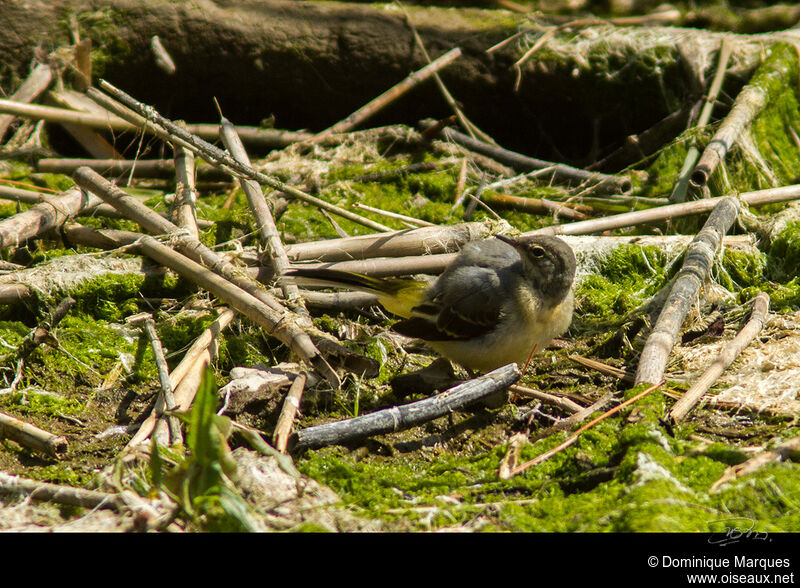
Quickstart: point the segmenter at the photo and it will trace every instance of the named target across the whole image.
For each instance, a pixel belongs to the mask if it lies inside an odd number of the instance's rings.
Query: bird
[[[390,327],[397,333],[422,340],[437,353],[472,372],[487,372],[510,363],[525,367],[533,352],[545,348],[552,339],[565,333],[570,325],[574,307],[573,283],[576,269],[575,254],[566,242],[555,236],[510,237],[499,233],[487,239],[467,243],[439,277],[431,280],[396,278],[379,278],[327,268],[292,268],[283,275],[297,284],[346,288],[374,293],[384,309],[402,318]]]

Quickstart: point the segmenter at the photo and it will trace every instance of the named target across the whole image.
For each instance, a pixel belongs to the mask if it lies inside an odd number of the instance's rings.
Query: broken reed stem
[[[234,311],[224,307],[219,309],[219,314],[214,322],[200,334],[186,353],[181,361],[169,375],[169,383],[174,392],[175,411],[186,411],[190,408],[199,386],[205,367],[213,361],[217,353],[217,342],[221,333],[230,323],[234,317]],[[159,416],[154,408],[125,447],[126,451],[138,446],[149,438],[155,428]]]
[[[603,409],[605,405],[612,401],[615,396],[613,392],[608,392],[595,402],[588,406],[583,408],[579,411],[565,418],[558,421],[552,425],[541,431],[537,432],[535,439],[541,439],[559,431],[569,429],[582,422],[598,411]]]
[[[50,85],[53,76],[50,66],[45,64],[38,64],[19,87],[10,97],[10,101],[17,103],[30,103],[45,90]],[[0,115],[0,142],[13,121],[15,117],[10,114]]]
[[[509,364],[438,394],[420,401],[379,411],[347,420],[329,423],[300,430],[292,437],[293,445],[290,449],[294,452],[335,444],[343,444],[371,436],[403,430],[435,419],[506,389],[520,378],[520,370],[516,364]]]
[[[27,448],[39,451],[55,458],[67,451],[69,443],[65,437],[52,434],[37,427],[4,413],[0,413],[0,439],[9,439]]]
[[[699,128],[705,127],[709,122],[719,93],[727,71],[727,65],[732,53],[733,43],[727,38],[721,41],[719,57],[716,71],[704,103],[702,110],[695,126]],[[700,156],[700,152],[694,141],[689,149],[670,198],[671,203],[685,202],[688,191],[690,176],[696,165]]]
[[[634,374],[632,374],[623,369],[612,366],[593,359],[575,355],[569,355],[567,358],[585,367],[595,370],[601,373],[621,380],[625,382],[632,383],[634,379]]]
[[[23,203],[30,204],[49,203],[53,195],[35,191],[4,186],[0,186],[0,198],[5,198]],[[90,203],[76,212],[73,216],[99,216],[113,218],[119,218],[122,216],[115,208],[98,200],[93,203]],[[200,219],[197,222],[199,227],[205,229],[213,226],[214,222]],[[167,213],[159,213],[163,216]]]
[[[344,119],[313,137],[310,142],[317,142],[326,137],[333,134],[348,132],[402,96],[457,59],[461,54],[460,48],[456,47],[439,57],[422,68],[414,72],[397,84]]]
[[[292,262],[305,261],[316,261],[323,262],[380,257],[393,257],[456,252],[467,242],[485,238],[494,233],[497,225],[487,222],[475,222],[446,226],[437,226],[403,230],[373,235],[367,235],[294,244],[287,247],[287,255]]]
[[[273,444],[278,451],[282,453],[286,453],[289,439],[296,416],[299,410],[302,395],[307,380],[307,376],[304,372],[300,372],[295,378],[291,385],[284,401],[278,421],[273,434]]]
[[[194,152],[179,145],[174,147],[174,159],[177,184],[173,206],[175,213],[176,225],[188,231],[190,235],[196,239],[199,238],[196,209],[197,193],[195,189],[195,163]]]
[[[736,98],[729,113],[722,122],[700,158],[690,177],[690,186],[696,190],[705,186],[709,178],[726,156],[729,150],[755,118],[766,106],[773,97],[784,88],[796,85],[797,77],[797,51],[791,44],[779,43],[769,48],[769,55],[758,68],[748,84],[744,87]]]
[[[0,250],[18,246],[28,240],[41,234],[63,225],[69,218],[102,202],[94,196],[83,192],[75,187],[53,196],[47,196],[43,202],[10,217],[0,220]]]
[[[687,249],[682,267],[676,276],[661,312],[643,348],[640,356],[635,379],[635,384],[652,383],[662,380],[668,357],[677,339],[681,327],[692,305],[697,299],[700,288],[707,278],[716,255],[719,250],[724,236],[737,218],[740,208],[740,202],[732,197],[728,197],[717,204],[704,225]]]
[[[800,436],[795,437],[783,442],[771,449],[763,452],[749,459],[743,463],[728,467],[720,478],[713,483],[709,489],[710,493],[716,491],[723,485],[735,479],[756,471],[767,464],[777,462],[783,459],[790,458],[800,453]]]
[[[26,479],[0,472],[0,493],[27,496],[40,501],[53,502],[66,505],[89,509],[103,508],[118,511],[122,508],[123,504],[118,495],[92,490]]]
[[[245,194],[259,232],[260,241],[264,250],[269,253],[269,258],[276,275],[281,276],[290,265],[287,255],[273,216],[272,211],[257,182],[253,180],[239,178],[241,186]],[[250,165],[250,160],[233,124],[226,117],[221,117],[220,126],[220,135],[225,146],[235,160],[245,165]],[[307,314],[296,285],[287,283],[281,285],[285,297],[294,310]]]
[[[673,406],[668,415],[672,423],[678,423],[685,418],[722,374],[760,332],[767,318],[769,306],[769,296],[761,291],[754,299],[751,316],[746,324],[734,338],[724,348],[719,355],[703,374]]]
[[[508,473],[508,477],[512,477],[542,463],[570,446],[577,441],[581,434],[585,431],[634,403],[663,385],[663,382],[653,385],[580,427],[561,444],[529,461],[512,468]]]
[[[589,217],[585,214],[578,211],[565,204],[548,200],[543,198],[532,198],[507,195],[484,190],[482,197],[483,201],[490,207],[500,209],[510,209],[533,214],[548,215],[554,215],[573,220],[583,220]]]
[[[392,231],[388,227],[306,193],[275,178],[258,171],[250,166],[238,162],[229,154],[179,126],[162,116],[154,109],[137,101],[122,91],[102,79],[101,87],[123,103],[125,108],[121,108],[95,88],[89,88],[87,95],[107,107],[118,109],[114,112],[121,116],[130,116],[127,107],[136,111],[131,119],[138,125],[165,141],[175,144],[179,144],[193,151],[207,161],[217,166],[232,176],[254,180],[297,199],[377,231]]]
[[[554,180],[571,183],[585,183],[591,185],[594,190],[607,190],[616,193],[629,193],[632,189],[632,183],[629,177],[621,176],[616,176],[589,171],[558,163],[550,162],[533,158],[474,139],[450,128],[445,128],[440,132],[443,138],[458,144],[470,150],[489,157],[520,172],[527,172],[551,167]],[[429,122],[423,121],[423,126],[428,126]]]
[[[162,344],[157,332],[152,315],[146,314],[130,317],[129,322],[133,323],[141,321],[143,331],[150,343],[154,356],[160,383],[161,391],[157,398],[154,410],[157,417],[161,419],[165,411],[172,411],[176,409],[176,405],[168,367]],[[173,415],[166,418],[167,430],[161,433],[157,430],[161,427],[156,425],[159,445],[177,445],[183,443],[183,438],[177,417]]]

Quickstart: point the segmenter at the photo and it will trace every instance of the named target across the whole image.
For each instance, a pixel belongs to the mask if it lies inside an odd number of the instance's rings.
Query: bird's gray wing
[[[499,272],[494,268],[467,265],[451,268],[441,276],[432,289],[428,301],[415,308],[416,316],[395,324],[392,328],[399,333],[429,341],[467,339],[480,336],[495,327],[499,321],[508,298]]]

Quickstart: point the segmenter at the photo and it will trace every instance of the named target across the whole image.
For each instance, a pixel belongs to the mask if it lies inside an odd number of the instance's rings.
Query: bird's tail
[[[287,278],[299,285],[306,286],[345,288],[372,293],[376,295],[381,305],[389,311],[399,316],[407,318],[413,314],[411,309],[421,303],[428,286],[425,282],[411,279],[391,278],[377,278],[355,273],[338,270],[322,268],[295,268],[287,270],[282,277]]]

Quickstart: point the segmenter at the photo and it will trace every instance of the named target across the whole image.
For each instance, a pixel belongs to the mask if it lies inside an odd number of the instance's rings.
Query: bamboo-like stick
[[[301,430],[294,435],[291,450],[295,452],[335,444],[343,444],[374,435],[388,433],[409,428],[446,415],[453,411],[486,398],[514,384],[520,378],[520,370],[516,364],[509,364],[438,394],[420,401],[379,411],[351,419],[329,423]]]
[[[50,85],[52,78],[52,71],[48,64],[38,64],[19,87],[10,97],[10,101],[20,103],[30,103],[45,90]],[[10,114],[0,115],[0,142],[13,121],[15,117]]]
[[[376,277],[410,276],[417,274],[426,274],[433,275],[441,273],[453,260],[457,256],[457,252],[449,254],[422,255],[403,257],[374,258],[363,260],[294,264],[292,268],[324,268],[350,272]],[[250,270],[263,281],[266,276],[262,268]]]
[[[461,54],[460,48],[456,47],[408,76],[403,80],[347,117],[315,136],[312,141],[316,142],[333,134],[348,132],[432,76],[455,61]]]
[[[720,478],[713,483],[709,489],[710,493],[716,491],[723,485],[735,479],[756,471],[767,464],[776,462],[796,456],[800,453],[800,435],[778,444],[776,447],[758,454],[743,463],[728,467]]]
[[[636,384],[657,382],[662,380],[668,357],[677,339],[681,327],[692,305],[697,299],[700,287],[708,276],[715,256],[721,245],[722,239],[736,219],[740,208],[740,202],[734,198],[728,197],[717,204],[704,225],[687,249],[683,265],[676,276],[662,310],[645,344],[639,359],[635,380]]]
[[[228,308],[222,307],[218,309],[218,315],[215,321],[200,334],[195,340],[180,362],[170,374],[170,383],[173,388],[177,387],[200,356],[202,352],[208,349],[212,342],[218,338],[223,330],[230,324],[235,315],[233,311]],[[176,395],[176,402],[180,410],[182,401]]]
[[[4,413],[0,413],[0,438],[14,441],[25,447],[42,452],[52,457],[57,457],[68,450],[68,440],[62,436],[55,435]]]
[[[5,198],[23,203],[30,204],[49,203],[53,195],[35,191],[0,185],[0,198]],[[113,218],[124,218],[123,215],[112,206],[104,203],[99,200],[97,200],[74,213],[75,216],[99,216]],[[203,219],[197,219],[198,227],[205,229],[213,226],[214,222]],[[166,218],[168,213],[158,213]]]
[[[608,190],[617,193],[629,193],[632,189],[632,184],[630,178],[623,176],[616,176],[595,172],[588,171],[563,164],[545,161],[527,156],[480,141],[449,128],[444,128],[441,133],[443,138],[456,143],[470,150],[492,158],[521,172],[527,172],[551,167],[554,180],[559,181],[585,183],[590,184],[596,190]],[[423,120],[423,126],[430,124]]]
[[[99,204],[101,200],[90,194],[86,194],[77,188],[71,188],[55,196],[47,196],[45,201],[10,217],[0,220],[0,250],[18,246],[27,240],[40,235],[64,224],[70,217],[74,216]]]
[[[730,341],[703,374],[673,406],[668,415],[672,423],[681,422],[696,405],[721,375],[753,340],[761,330],[767,318],[769,306],[769,296],[762,292],[755,297],[750,318],[734,339]]]
[[[705,127],[709,122],[719,93],[727,71],[727,65],[733,50],[733,43],[725,37],[721,43],[716,73],[713,79],[696,125],[699,128]],[[694,142],[690,147],[670,198],[673,203],[685,201],[688,191],[690,176],[696,165],[700,156],[700,152]]]
[[[304,372],[297,375],[291,385],[283,404],[279,419],[273,434],[273,443],[276,449],[282,453],[286,453],[289,439],[297,412],[299,411],[301,398],[307,380],[307,376]]]
[[[392,257],[455,252],[467,242],[485,238],[496,232],[497,225],[487,222],[474,222],[447,226],[438,226],[387,232],[378,234],[294,244],[287,246],[287,255],[292,262],[305,261],[315,261],[324,262],[377,257]]]
[[[581,365],[597,371],[603,374],[620,379],[625,382],[632,383],[634,379],[634,374],[628,372],[623,369],[612,366],[593,359],[575,355],[569,355],[567,358]]]
[[[67,122],[59,123],[93,158],[123,158],[110,142],[98,133],[96,129],[89,128],[83,125]],[[51,91],[48,95],[49,101],[53,102],[55,106],[69,109],[73,111],[84,112],[100,115],[106,114],[98,106],[81,93],[72,91],[68,92],[59,92]]]
[[[546,227],[524,233],[523,236],[538,234],[561,235],[580,235],[601,232],[631,226],[662,221],[667,219],[706,213],[712,210],[721,202],[731,196],[724,196],[663,206],[651,209],[618,214],[596,219]],[[738,194],[738,199],[744,204],[750,206],[757,206],[794,200],[800,198],[800,184],[793,185]]]
[[[710,176],[724,159],[730,149],[742,133],[763,110],[771,99],[770,92],[778,92],[781,88],[796,85],[797,80],[796,66],[786,64],[785,61],[797,61],[796,47],[785,43],[781,43],[771,47],[769,55],[756,71],[751,80],[741,91],[735,100],[729,113],[725,118],[707,146],[690,177],[690,184],[693,189],[698,189],[706,185]]]
[[[214,164],[233,176],[254,180],[297,199],[377,231],[391,231],[388,227],[306,193],[275,178],[237,161],[230,155],[187,130],[181,128],[158,113],[154,109],[143,104],[107,82],[101,80],[101,87],[122,102],[125,106],[146,114],[147,118],[135,113],[131,120],[163,140],[189,148],[209,162]],[[93,99],[98,101],[108,108],[117,108],[114,113],[121,116],[130,116],[125,107],[121,109],[95,88],[90,88],[86,93]]]
[[[42,501],[47,501],[90,509],[100,508],[118,511],[122,509],[123,505],[119,495],[69,486],[26,479],[0,472],[0,493],[23,495]]]
[[[199,235],[197,221],[196,206],[197,194],[195,188],[195,160],[193,151],[177,145],[174,149],[174,156],[177,184],[174,203],[174,207],[177,226],[188,231],[193,238],[198,239]]]

